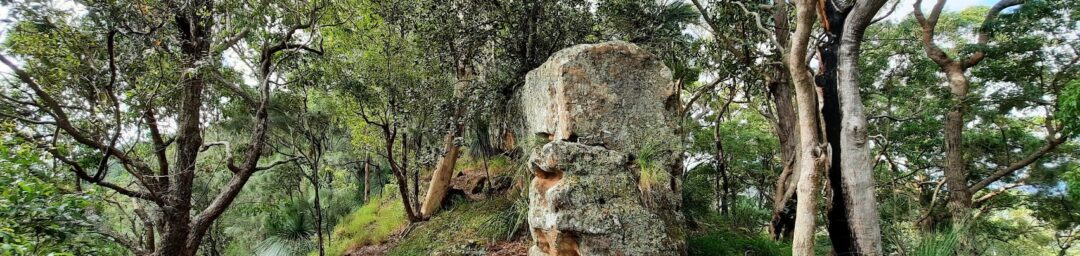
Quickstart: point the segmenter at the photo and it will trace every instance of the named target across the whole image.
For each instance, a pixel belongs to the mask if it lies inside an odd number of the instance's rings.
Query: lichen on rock
[[[545,64],[527,74],[525,86],[519,92],[520,108],[525,117],[525,133],[533,135],[539,141],[525,146],[530,155],[529,164],[534,176],[530,187],[528,221],[535,244],[529,250],[530,255],[674,255],[684,254],[680,191],[681,153],[677,146],[675,107],[678,99],[671,84],[671,74],[659,58],[632,44],[621,42],[579,45],[556,52]]]

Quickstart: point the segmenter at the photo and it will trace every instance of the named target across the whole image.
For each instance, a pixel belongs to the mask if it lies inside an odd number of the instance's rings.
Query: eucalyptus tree
[[[437,58],[430,56],[419,40],[424,24],[420,15],[422,3],[414,1],[350,1],[352,8],[331,14],[344,20],[339,26],[323,30],[328,57],[320,60],[318,67],[322,69],[323,81],[332,88],[338,100],[338,113],[351,131],[354,148],[370,149],[368,153],[378,156],[390,171],[397,184],[397,189],[408,219],[413,222],[423,220],[419,191],[419,165],[409,169],[409,148],[417,144],[407,135],[413,132],[413,138],[420,138],[419,134],[432,132],[419,127],[429,127],[421,122],[438,122],[443,115],[451,112],[448,104],[453,97],[452,84],[453,75],[445,72]],[[413,188],[410,192],[410,180]]]
[[[4,119],[17,123],[19,136],[47,152],[83,181],[148,204],[153,212],[146,236],[137,238],[115,235],[114,239],[140,255],[195,255],[207,231],[232,203],[253,174],[288,161],[259,164],[264,152],[269,124],[267,115],[277,63],[298,51],[319,52],[301,39],[314,38],[319,14],[327,3],[260,3],[197,0],[181,2],[77,2],[73,10],[57,10],[38,2],[11,3],[18,14],[18,22],[9,35],[5,48],[16,59],[0,56],[18,82],[5,85],[2,99]],[[229,142],[204,142],[203,133],[221,101],[209,93],[218,93],[238,104],[248,105],[254,118],[248,138],[237,150],[243,156],[235,157]],[[197,166],[217,166],[234,174],[226,186],[219,188],[206,208],[196,209],[192,205],[193,183],[198,175]],[[238,82],[231,67],[225,65],[221,53],[230,48],[256,49],[256,56],[240,58],[257,63],[250,69],[255,82],[252,86]],[[218,145],[226,147],[224,163],[210,163],[199,160],[202,153]]]
[[[866,29],[874,20],[875,16],[885,3],[885,0],[867,0],[854,3],[843,22],[834,25],[842,25],[842,34],[837,55],[837,92],[841,117],[839,149],[840,159],[839,163],[840,179],[831,178],[829,183],[834,184],[832,193],[841,195],[839,200],[833,199],[832,209],[841,209],[836,211],[846,219],[843,223],[829,224],[847,227],[850,233],[830,233],[830,238],[835,242],[851,239],[849,247],[833,246],[837,254],[882,255],[881,232],[875,190],[873,163],[870,157],[870,146],[867,136],[867,117],[864,110],[863,100],[860,94],[859,66],[861,47]]]
[[[796,191],[798,198],[793,236],[793,253],[800,255],[814,255],[814,239],[816,226],[817,200],[817,193],[821,171],[827,169],[829,154],[828,147],[821,134],[819,119],[819,104],[813,82],[812,74],[806,61],[810,37],[813,30],[817,11],[813,0],[796,1],[795,32],[790,35],[790,45],[784,53],[790,74],[795,87],[798,117],[799,145],[798,173]]]
[[[828,229],[835,253],[842,254],[880,255],[882,250],[874,190],[873,173],[867,136],[867,122],[859,87],[860,50],[865,30],[875,19],[876,14],[887,1],[856,1],[852,2],[830,1],[819,8],[823,33],[822,40],[817,46],[820,71],[815,74],[815,82],[819,88],[821,104],[820,114],[825,138],[829,145],[829,162],[826,173],[829,186]]]
[[[968,112],[967,99],[969,92],[969,79],[965,73],[968,69],[976,65],[986,57],[985,48],[990,39],[995,21],[1002,10],[1006,8],[1022,4],[1022,1],[1004,0],[997,3],[988,11],[982,25],[979,26],[974,51],[964,53],[955,59],[942,49],[935,40],[937,24],[946,0],[939,0],[932,8],[928,16],[922,12],[922,1],[915,1],[914,6],[914,15],[922,28],[921,39],[926,53],[939,67],[947,77],[953,103],[946,117],[944,132],[945,157],[945,169],[946,183],[949,189],[949,208],[954,221],[958,225],[969,217],[971,205],[971,193],[969,192],[967,164],[964,159],[962,143],[964,116]]]
[[[987,10],[981,21],[973,22],[974,42],[960,34],[938,31],[944,1],[938,1],[927,16],[920,10],[921,1],[916,2],[915,17],[922,30],[921,39],[926,54],[945,75],[949,88],[950,109],[945,116],[944,135],[944,183],[948,189],[948,208],[954,227],[966,224],[979,215],[972,215],[972,208],[979,206],[981,202],[1013,187],[1015,183],[1006,183],[996,190],[979,197],[974,197],[981,191],[1002,180],[1017,180],[1011,176],[1025,169],[1033,169],[1073,134],[1065,125],[1068,121],[1055,119],[1061,105],[1057,100],[1071,79],[1075,79],[1075,59],[1069,59],[1076,54],[1074,43],[1055,43],[1054,41],[1070,42],[1075,40],[1064,38],[1048,41],[1026,36],[1034,29],[1051,38],[1060,37],[1063,30],[1076,29],[1070,12],[1075,12],[1076,6],[1068,1],[1005,1],[998,2]],[[979,121],[993,123],[1000,130],[1029,130],[1008,124],[1010,113],[986,112],[981,105],[988,100],[1001,100],[997,108],[1009,111],[1033,111],[1042,116],[1033,122],[1041,124],[1042,129],[1031,132],[1045,135],[1031,144],[1005,138],[1004,144],[1012,150],[1019,149],[1026,154],[1022,157],[1002,156],[988,152],[984,154],[971,154],[972,147],[964,141],[981,137]],[[995,86],[1006,88],[1015,86],[1020,95],[1011,95],[1005,91],[997,93],[982,93],[985,88]],[[976,250],[973,236],[963,235],[960,250],[969,251]],[[944,36],[956,46],[951,49],[943,48],[938,36]],[[1027,47],[1046,47],[1040,51]],[[991,40],[1000,41],[995,45],[990,45]],[[971,96],[974,91],[983,94]],[[966,136],[965,131],[976,132]],[[1017,24],[1025,24],[1021,30]],[[1046,56],[1042,60],[1035,56]]]
[[[764,104],[758,104],[758,112],[767,118],[772,126],[772,131],[778,140],[781,171],[775,174],[774,186],[765,191],[771,190],[772,214],[768,229],[772,238],[777,240],[790,239],[794,224],[795,183],[799,173],[796,167],[798,138],[797,117],[794,99],[795,92],[782,53],[789,46],[790,22],[789,3],[782,1],[739,2],[695,0],[691,1],[701,14],[714,42],[706,48],[711,51],[710,57],[720,71],[742,75],[733,78],[750,83],[763,83],[762,88],[748,91],[753,93],[763,91]],[[704,85],[693,93],[687,103],[690,108],[698,98],[708,92],[713,92],[722,79]],[[747,72],[732,72],[735,70],[746,70]]]

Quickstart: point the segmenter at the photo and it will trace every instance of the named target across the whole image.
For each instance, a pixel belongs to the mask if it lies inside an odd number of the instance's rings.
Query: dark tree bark
[[[843,153],[840,146],[841,134],[841,121],[842,117],[837,86],[838,51],[840,47],[840,39],[843,35],[845,25],[844,22],[850,10],[830,0],[831,1],[818,8],[825,8],[820,12],[825,15],[820,18],[826,33],[826,40],[818,49],[821,65],[821,71],[814,79],[822,94],[822,104],[821,111],[826,140],[829,145],[831,151],[829,168],[826,172],[829,187],[831,191],[830,195],[827,212],[827,228],[834,251],[837,255],[848,255],[855,252],[852,232],[848,224],[845,193],[841,173],[841,161]],[[846,9],[837,9],[839,7]]]
[[[363,176],[364,188],[363,194],[364,202],[367,203],[370,201],[370,186],[371,188],[370,177],[371,158],[368,154],[364,163],[363,172],[364,172]]]

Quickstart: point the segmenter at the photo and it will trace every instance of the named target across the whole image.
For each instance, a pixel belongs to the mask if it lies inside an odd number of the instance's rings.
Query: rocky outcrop
[[[682,227],[680,187],[681,161],[675,122],[678,99],[671,85],[671,74],[659,58],[632,44],[621,42],[609,42],[600,44],[580,45],[558,51],[545,63],[527,75],[525,85],[519,92],[520,108],[525,117],[525,133],[534,137],[524,145],[534,176],[530,186],[528,220],[534,243],[529,250],[529,255],[683,255],[685,246]]]

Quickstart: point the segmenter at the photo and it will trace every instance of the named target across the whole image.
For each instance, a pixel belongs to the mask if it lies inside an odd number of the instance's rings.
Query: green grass
[[[463,247],[471,242],[484,243],[507,239],[517,227],[523,223],[525,214],[523,201],[499,197],[477,202],[462,202],[455,207],[446,211],[441,212],[427,221],[420,224],[404,238],[387,255],[430,255],[436,252],[445,252]]]
[[[394,232],[407,225],[403,206],[399,197],[385,196],[370,202],[342,218],[332,233],[333,243],[327,247],[327,255],[341,255],[350,249],[370,245],[380,244],[387,241]]]
[[[645,190],[650,190],[654,184],[660,183],[661,179],[666,178],[661,166],[659,161],[659,145],[652,143],[646,143],[637,153],[635,161],[640,170],[639,187]]]

